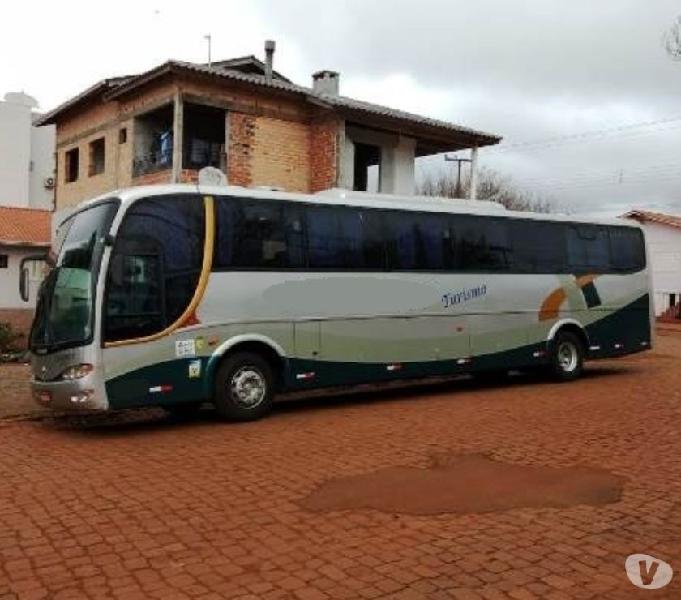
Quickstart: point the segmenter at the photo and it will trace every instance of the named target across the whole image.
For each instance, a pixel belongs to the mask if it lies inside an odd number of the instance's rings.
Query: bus
[[[511,211],[491,202],[396,196],[333,190],[307,195],[270,190],[198,185],[138,186],[83,203],[59,226],[50,257],[52,268],[42,285],[30,338],[33,396],[41,405],[63,410],[102,410],[160,406],[172,412],[189,412],[211,401],[220,417],[243,421],[263,417],[271,408],[276,393],[445,376],[543,368],[563,382],[579,377],[585,360],[616,357],[649,349],[653,343],[650,280],[644,236],[638,224],[618,219],[595,221],[574,217]]]

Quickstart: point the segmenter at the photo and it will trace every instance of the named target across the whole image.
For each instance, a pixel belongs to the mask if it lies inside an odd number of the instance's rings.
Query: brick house
[[[196,181],[198,170],[207,165],[223,169],[230,184],[248,186],[273,186],[289,191],[312,192],[334,187],[366,190],[369,166],[379,165],[378,190],[387,193],[414,193],[414,160],[418,156],[471,148],[474,156],[478,147],[499,143],[500,137],[461,126],[340,96],[338,73],[323,70],[313,75],[312,88],[298,86],[272,68],[273,43],[266,44],[267,61],[263,62],[252,56],[204,64],[169,61],[141,74],[104,79],[42,117],[40,125],[56,124],[57,170],[55,209],[63,210],[83,200],[111,190],[132,185]]]

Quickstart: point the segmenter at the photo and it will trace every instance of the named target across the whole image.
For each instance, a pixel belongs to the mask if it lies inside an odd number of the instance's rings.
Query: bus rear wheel
[[[584,358],[584,346],[578,336],[571,332],[565,331],[557,334],[552,343],[551,358],[551,368],[553,376],[560,381],[570,381],[576,379],[582,374]]]
[[[228,357],[217,370],[213,403],[219,416],[227,420],[244,422],[258,419],[264,416],[271,410],[274,392],[274,380],[272,368],[268,362],[258,354],[247,352],[241,352]]]

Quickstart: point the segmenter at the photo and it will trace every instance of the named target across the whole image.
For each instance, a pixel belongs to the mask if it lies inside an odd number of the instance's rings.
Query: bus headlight
[[[61,377],[62,380],[70,381],[83,378],[87,375],[93,370],[93,365],[86,363],[83,364],[75,365],[68,368],[62,372]]]

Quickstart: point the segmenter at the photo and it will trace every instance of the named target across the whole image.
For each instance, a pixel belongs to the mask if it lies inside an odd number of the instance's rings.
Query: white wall
[[[341,149],[340,172],[339,183],[341,187],[352,190],[354,179],[354,162],[355,142],[374,145],[379,147],[381,151],[381,160],[380,169],[369,167],[368,191],[379,191],[383,193],[406,195],[413,195],[415,191],[415,157],[416,141],[411,138],[364,128],[346,125]]]
[[[34,308],[38,289],[43,277],[43,266],[36,262],[29,263],[29,302],[25,302],[20,298],[19,289],[20,265],[23,258],[43,252],[42,249],[13,248],[0,246],[0,255],[8,255],[8,268],[0,268],[0,308],[7,309],[21,309]]]
[[[397,145],[390,147],[382,147],[382,151],[380,175],[380,192],[404,195],[413,195],[415,191],[415,151],[416,143],[414,139],[400,136]]]
[[[45,188],[45,179],[50,178],[55,178],[55,158],[56,130],[53,125],[40,127],[31,127],[30,139],[31,143],[31,163],[32,167],[29,177],[29,191],[28,206],[32,208],[52,209],[54,202],[54,190]]]
[[[658,315],[668,307],[669,293],[681,294],[681,229],[662,224],[646,222],[643,225],[649,250],[650,264],[652,268],[653,284],[655,300],[655,311]]]
[[[37,128],[33,126],[35,100],[25,94],[12,93],[5,95],[5,101],[0,102],[0,205],[21,207],[52,208],[53,191],[44,189],[44,179],[54,175],[55,127],[51,126]]]
[[[0,205],[24,207],[28,207],[29,191],[29,179],[31,136],[31,108],[10,102],[0,102]]]

